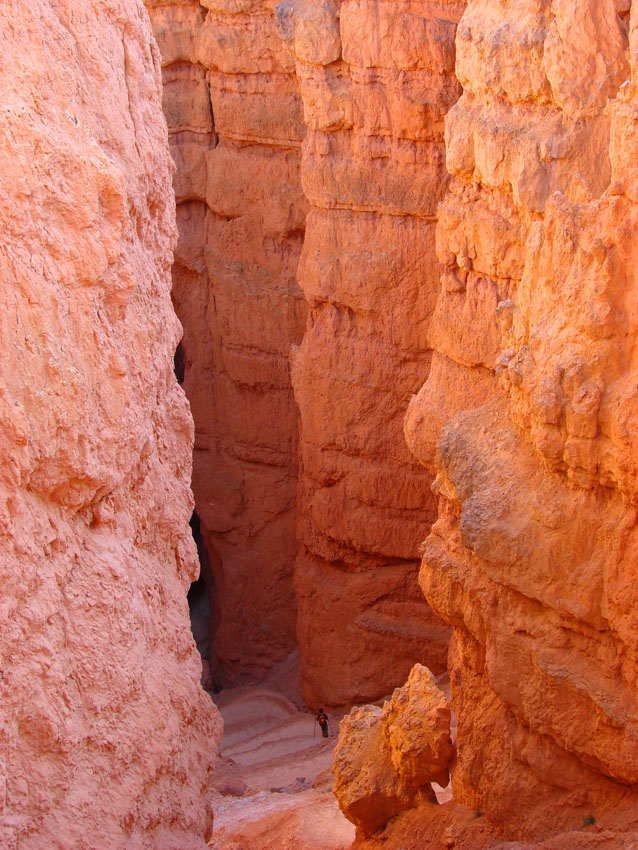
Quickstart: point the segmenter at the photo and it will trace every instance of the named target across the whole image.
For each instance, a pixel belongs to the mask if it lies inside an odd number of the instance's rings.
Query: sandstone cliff
[[[440,210],[436,249],[445,268],[431,336],[437,352],[430,378],[411,406],[405,433],[422,462],[436,465],[440,515],[427,541],[420,579],[428,601],[455,629],[451,652],[452,704],[458,719],[458,760],[453,772],[454,798],[525,834],[537,834],[618,807],[635,806],[638,764],[636,521],[636,262],[636,169],[638,104],[634,76],[638,8],[611,0],[514,0],[470,3],[458,29],[456,70],[464,91],[446,122],[446,155],[453,182]]]
[[[301,413],[300,548],[294,573],[304,692],[310,703],[372,698],[403,682],[415,660],[444,668],[450,625],[452,703],[458,722],[457,758],[451,764],[456,814],[431,815],[437,845],[478,848],[494,842],[476,826],[462,841],[442,823],[457,816],[462,803],[512,834],[535,839],[579,823],[611,829],[635,816],[638,788],[638,448],[636,444],[636,225],[638,224],[638,9],[630,0],[146,0],[161,51],[179,230],[172,294],[185,328],[185,383],[197,421],[193,486],[211,561],[220,674],[227,679],[262,671],[294,646],[295,600],[291,580],[297,545],[297,418],[288,366]],[[170,302],[170,267],[177,236],[166,131],[160,115],[160,58],[140,0],[21,0],[0,7],[0,846],[22,848],[205,848],[211,811],[206,803],[221,721],[198,685],[199,663],[188,628],[185,591],[198,572],[189,525],[193,426],[171,359],[181,332]],[[343,779],[344,805],[358,825],[369,832],[392,815],[432,799],[429,782],[445,781],[451,753],[449,711],[429,674],[418,671],[383,709],[359,709],[345,724],[337,775]],[[633,844],[612,833],[566,839],[561,845]],[[425,545],[420,582],[431,608],[421,599],[415,583],[418,541],[439,514]]]
[[[175,182],[180,236],[173,273],[173,300],[184,327],[185,383],[196,425],[193,484],[197,510],[212,566],[211,603],[216,615],[212,637],[218,665],[217,679],[228,684],[243,673],[258,673],[285,657],[295,646],[295,603],[292,575],[296,552],[297,412],[291,388],[288,360],[291,345],[301,339],[307,311],[295,275],[303,238],[306,204],[299,184],[300,146],[305,132],[294,64],[275,33],[272,3],[229,0],[146,0],[162,55],[165,110],[177,172]]]
[[[454,74],[454,31],[463,3],[354,1],[313,3],[288,0],[276,6],[278,32],[295,56],[308,132],[303,145],[302,186],[311,205],[297,278],[311,307],[304,341],[293,356],[293,383],[301,414],[299,513],[300,552],[295,573],[302,685],[309,704],[375,699],[403,682],[417,659],[439,672],[445,667],[448,632],[423,601],[416,582],[418,546],[435,516],[429,475],[414,462],[402,438],[402,422],[407,402],[429,373],[430,357],[427,335],[439,284],[434,242],[436,209],[446,187],[443,144],[443,116],[460,94]]]
[[[0,586],[0,846],[13,850],[108,848],[204,848],[211,821],[205,798],[221,726],[218,714],[198,685],[200,664],[189,629],[186,592],[198,569],[189,528],[192,424],[186,401],[173,376],[173,353],[181,332],[170,303],[170,267],[176,234],[166,127],[162,118],[159,57],[142,4],[135,1],[21,0],[0,5],[0,174],[0,271]]]
[[[193,488],[215,575],[214,604],[221,618],[213,640],[225,682],[239,671],[257,672],[277,660],[293,646],[295,613],[291,569],[296,550],[296,510],[302,547],[294,577],[305,697],[312,703],[374,698],[403,681],[417,658],[443,670],[448,632],[423,601],[416,582],[418,545],[435,516],[429,477],[412,458],[402,439],[402,417],[410,395],[421,385],[429,370],[427,331],[436,296],[438,274],[434,248],[434,213],[445,188],[442,117],[460,93],[453,72],[453,37],[462,4],[338,5],[286,2],[275,7],[263,2],[147,2],[163,57],[166,110],[176,164],[180,239],[174,271],[174,301],[185,328],[186,390],[193,406],[196,434]],[[306,310],[294,280],[303,243],[298,277],[312,311],[304,341],[294,358],[294,384],[303,424],[302,476],[296,501],[297,415],[289,386],[288,359],[291,344],[300,341]],[[303,242],[307,199],[312,208]],[[304,135],[302,174],[298,157]]]

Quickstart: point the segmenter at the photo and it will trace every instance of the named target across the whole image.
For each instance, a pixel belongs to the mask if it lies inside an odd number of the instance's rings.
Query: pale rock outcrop
[[[258,673],[284,658],[295,646],[295,602],[292,575],[296,552],[297,412],[291,388],[288,359],[291,345],[301,339],[307,310],[295,276],[302,243],[307,204],[300,189],[300,145],[305,132],[294,64],[275,33],[272,6],[265,2],[174,0],[147,0],[164,67],[164,104],[177,171],[175,181],[180,235],[173,272],[173,300],[184,327],[185,387],[196,424],[193,482],[196,506],[212,569],[208,584],[213,612],[212,637],[216,681],[228,684],[244,673]]]
[[[420,580],[430,604],[455,628],[450,657],[453,707],[458,719],[458,757],[453,772],[454,798],[522,835],[546,834],[583,817],[634,806],[638,780],[636,570],[635,338],[636,171],[638,99],[633,75],[638,9],[612,0],[472,2],[457,29],[457,73],[465,92],[446,120],[447,164],[454,178],[440,211],[436,250],[445,267],[433,331],[439,365],[411,406],[405,432],[421,461],[438,469],[439,517],[426,543]],[[435,459],[431,451],[442,430]]]
[[[405,685],[395,690],[390,701],[384,704],[382,719],[385,734],[391,748],[393,766],[400,777],[409,785],[419,787],[434,782],[445,788],[450,778],[448,766],[453,754],[453,747],[450,735],[450,710],[443,692],[439,689],[434,675],[424,665],[416,664],[412,670]]]
[[[450,735],[450,712],[443,693],[437,686],[434,675],[422,665],[415,665],[405,686],[395,689],[390,701],[385,702],[383,709],[371,704],[355,708],[341,722],[333,769],[335,778],[334,791],[343,814],[365,835],[371,835],[385,825],[389,819],[424,802],[436,802],[431,782],[447,785],[449,776],[448,766],[453,753]]]
[[[303,144],[302,187],[311,205],[297,278],[311,307],[304,340],[293,356],[293,383],[301,414],[299,509],[300,552],[295,572],[302,685],[306,700],[312,705],[374,700],[405,680],[415,661],[423,661],[438,673],[444,668],[449,632],[424,603],[416,582],[418,546],[435,516],[429,474],[418,467],[403,443],[402,421],[409,398],[422,384],[430,368],[428,330],[433,313],[439,273],[434,250],[435,213],[446,188],[443,143],[443,117],[460,93],[454,74],[454,33],[463,3],[385,2],[378,0],[314,3],[288,0],[274,6],[278,32],[295,57],[308,133]]]
[[[173,353],[181,332],[170,302],[170,266],[176,237],[171,165],[161,103],[159,56],[142,3],[135,1],[22,0],[0,4],[0,234],[0,608],[0,845],[8,850],[78,850],[89,847],[203,850],[212,823],[207,790],[221,730],[219,715],[199,686],[200,663],[189,628],[186,592],[198,571],[188,520],[192,509],[190,481],[193,428],[187,403],[173,376]]]

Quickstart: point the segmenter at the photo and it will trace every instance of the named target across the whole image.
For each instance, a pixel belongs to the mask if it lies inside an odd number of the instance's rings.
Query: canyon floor
[[[304,705],[295,683],[296,658],[292,657],[260,683],[222,691],[214,697],[224,719],[225,732],[215,772],[216,801],[214,807],[215,824],[213,837],[209,845],[214,850],[344,850],[351,846],[355,836],[355,827],[342,816],[331,790],[333,780],[331,767],[341,713],[331,715],[331,737],[323,739],[312,715]]]
[[[340,719],[351,709],[348,705],[330,714],[331,736],[324,740],[312,714],[304,704],[297,687],[298,657],[296,653],[260,682],[222,691],[213,697],[224,719],[225,729],[215,773],[214,833],[209,845],[212,850],[348,850],[356,839],[355,827],[342,815],[332,791],[333,777],[331,768]],[[435,787],[439,804],[447,803],[451,797],[451,790]],[[383,841],[387,847],[391,836],[389,832]]]
[[[333,777],[331,769],[340,720],[351,706],[331,713],[331,736],[324,740],[297,688],[298,656],[297,652],[260,682],[221,691],[213,697],[224,719],[225,730],[215,771],[214,831],[209,846],[212,850],[352,850],[537,850],[635,850],[635,823],[630,811],[623,816],[623,835],[609,828],[608,817],[593,825],[565,824],[565,832],[536,845],[506,840],[480,811],[473,811],[452,801],[450,788],[434,786],[439,805],[425,804],[392,820],[386,828],[369,840],[355,833],[355,827],[342,815],[332,791]],[[440,685],[447,690],[447,680],[441,676]]]

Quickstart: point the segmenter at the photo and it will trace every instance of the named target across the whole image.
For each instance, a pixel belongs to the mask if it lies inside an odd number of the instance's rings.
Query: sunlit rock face
[[[455,798],[528,835],[624,802],[635,806],[631,789],[638,781],[636,506],[636,262],[636,172],[638,100],[634,77],[637,12],[628,3],[510,0],[506,2],[470,2],[457,31],[457,75],[465,91],[445,121],[447,166],[454,179],[440,209],[436,251],[445,268],[431,336],[437,353],[429,380],[412,402],[405,428],[411,446],[423,463],[436,466],[439,515],[426,544],[420,579],[428,601],[452,626],[452,703],[458,719],[458,759],[452,773]],[[552,811],[553,823],[538,813]],[[437,421],[425,414],[436,408]]]
[[[369,836],[382,829],[390,819],[405,811],[430,804],[437,805],[432,781],[444,786],[449,782],[449,763],[454,751],[450,735],[450,712],[444,693],[438,688],[435,677],[426,667],[416,664],[403,688],[396,688],[391,699],[385,702],[382,709],[376,705],[356,706],[341,722],[333,767],[334,779],[333,792],[345,817],[355,824],[362,834]]]
[[[0,173],[0,270],[0,582],[2,587],[0,623],[0,846],[25,850],[48,848],[205,848],[211,824],[207,789],[222,725],[218,714],[199,686],[200,664],[189,629],[186,592],[198,569],[188,522],[192,509],[190,482],[193,428],[187,402],[173,375],[173,353],[181,332],[170,301],[170,268],[176,236],[171,164],[161,102],[159,56],[143,4],[134,1],[19,0],[0,5]]]
[[[296,607],[292,576],[296,553],[298,416],[290,382],[289,351],[302,337],[307,309],[296,279],[307,208],[300,184],[300,148],[305,129],[293,61],[276,34],[272,6],[264,2],[146,2],[162,55],[165,109],[176,171],[175,183],[179,237],[173,270],[173,300],[184,327],[185,389],[192,407],[196,428],[192,487],[212,569],[208,584],[214,616],[212,622],[213,669],[217,683],[229,684],[246,674],[258,674],[286,656],[295,646]]]
[[[444,668],[449,632],[424,602],[417,585],[418,547],[436,514],[430,475],[417,464],[405,445],[401,425],[408,401],[428,375],[430,363],[429,329],[437,295],[439,270],[435,255],[434,234],[437,206],[447,187],[442,120],[461,92],[454,75],[454,32],[464,4],[419,2],[329,2],[320,4],[288,0],[275,6],[278,31],[295,58],[308,133],[303,144],[302,187],[311,205],[297,278],[311,307],[304,341],[293,355],[293,383],[301,414],[299,513],[300,552],[295,573],[302,686],[310,704],[374,699],[403,683],[416,660],[439,672]]]

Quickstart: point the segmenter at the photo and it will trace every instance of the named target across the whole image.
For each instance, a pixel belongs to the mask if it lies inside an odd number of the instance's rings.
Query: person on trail
[[[328,717],[323,708],[319,708],[318,713],[316,719],[321,729],[324,738],[328,738]]]

